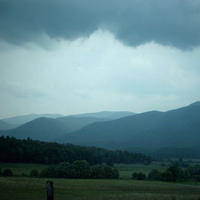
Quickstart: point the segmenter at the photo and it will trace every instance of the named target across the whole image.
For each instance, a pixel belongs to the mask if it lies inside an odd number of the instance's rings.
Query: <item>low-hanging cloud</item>
[[[153,41],[163,45],[173,46],[182,49],[189,49],[200,45],[200,0],[170,0],[166,1],[162,0],[105,0],[98,1],[94,0],[86,0],[82,1],[78,0],[18,0],[0,0],[0,39],[15,44],[20,45],[26,42],[32,41],[36,41],[38,37],[45,34],[54,39],[63,39],[72,40],[81,37],[88,37],[94,32],[99,29],[105,29],[113,33],[116,38],[125,44],[131,46],[136,46]]]

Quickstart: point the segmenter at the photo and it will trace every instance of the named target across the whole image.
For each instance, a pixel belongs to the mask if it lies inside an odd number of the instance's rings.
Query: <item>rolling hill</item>
[[[14,128],[16,126],[13,126],[13,125],[3,121],[4,120],[0,120],[0,130],[6,130]]]
[[[68,132],[67,128],[60,122],[55,119],[42,117],[43,118],[38,118],[30,122],[28,122],[14,129],[1,132],[1,135],[8,136],[12,136],[18,139],[27,139],[28,137],[32,139],[44,141],[49,141],[64,134]]]
[[[31,114],[29,115],[17,116],[9,118],[2,119],[2,121],[3,121],[10,124],[14,125],[16,127],[31,121],[41,117],[54,118],[62,117],[64,115],[54,114]]]
[[[67,116],[65,117],[60,117],[55,120],[61,121],[60,122],[64,125],[66,126],[64,127],[68,127],[70,132],[73,132],[78,130],[86,126],[95,122],[107,121],[110,119],[104,118],[87,117],[79,117]]]
[[[112,120],[112,119],[132,114],[134,113],[129,112],[115,112],[105,111],[107,112],[92,113],[61,117],[61,115],[47,114],[40,115],[34,114],[29,115],[10,118],[5,119],[2,122],[2,128],[0,132],[0,135],[9,136],[13,136],[19,139],[25,139],[28,137],[34,139],[45,141],[49,141],[67,133],[73,132],[80,129],[86,125],[91,124],[95,122]],[[8,124],[6,121],[8,121],[11,123],[20,123],[27,122],[21,125],[17,125],[16,129],[16,124],[12,124],[12,130],[7,130]],[[42,117],[40,116],[48,116],[53,118]],[[1,126],[1,120],[0,122],[0,128]]]
[[[102,111],[104,112],[88,113],[75,115],[71,115],[57,118],[57,120],[61,122],[67,127],[68,127],[71,132],[73,132],[78,130],[86,126],[95,122],[108,121],[121,118],[127,116],[133,115],[136,114],[132,112],[118,111],[120,112],[114,111],[116,112],[110,111]]]
[[[89,125],[73,133],[64,135],[56,139],[57,142],[64,143],[71,143],[81,145],[92,146],[96,146],[111,149],[140,148],[152,149],[154,150],[165,147],[195,148],[199,148],[200,134],[200,102],[196,102],[188,106],[166,112],[161,112],[155,111],[147,112],[126,117],[115,120],[102,122],[97,122]]]

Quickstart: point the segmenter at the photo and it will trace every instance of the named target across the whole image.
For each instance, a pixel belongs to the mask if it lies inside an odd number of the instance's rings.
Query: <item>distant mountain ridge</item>
[[[12,118],[8,118],[7,121],[14,122],[20,122],[29,121],[21,125],[17,125],[17,128],[15,124],[13,124],[12,130],[5,130],[10,128],[6,126],[7,122],[2,121],[2,129],[1,126],[1,122],[0,125],[0,135],[11,136],[15,137],[19,139],[25,139],[28,137],[34,139],[45,141],[50,141],[62,135],[70,133],[80,129],[89,124],[100,121],[104,121],[113,120],[113,117],[120,117],[126,115],[134,114],[135,113],[127,112],[112,112],[108,111],[106,112],[92,113],[76,115],[72,116],[65,116],[50,114],[46,114],[40,115],[34,114],[23,116],[16,117]],[[41,117],[42,116],[46,116],[55,117],[53,118]],[[106,116],[108,117],[112,117],[110,118],[102,118]],[[97,116],[95,117],[90,117],[92,116]],[[33,120],[30,119],[35,119]]]
[[[134,115],[136,113],[125,111],[101,111],[103,112],[90,113],[86,113],[75,115],[70,115],[67,117],[93,117],[98,118],[113,119],[117,119],[128,116]]]
[[[6,122],[2,120],[0,120],[0,130],[6,130],[10,129],[15,128],[15,126]]]
[[[19,125],[20,125],[24,124],[28,122],[36,119],[41,117],[54,118],[61,117],[64,115],[56,114],[30,114],[28,115],[18,116],[7,118],[1,120],[10,124]]]
[[[132,112],[120,112],[114,111],[116,112],[110,111],[104,111],[102,112],[93,113],[89,113],[74,115],[69,115],[64,117],[60,117],[56,119],[58,120],[67,126],[71,132],[77,131],[85,126],[86,126],[95,122],[108,121],[121,118],[126,116],[130,116],[136,114]]]
[[[67,133],[68,129],[64,127],[62,123],[56,120],[57,119],[50,118],[40,117],[42,118],[38,118],[30,122],[28,122],[14,129],[9,130],[2,132],[5,134],[4,135],[16,137],[18,139],[27,139],[28,137],[32,139],[44,141],[49,141],[66,133]]]
[[[200,102],[196,102],[187,106],[165,112],[153,111],[136,114],[127,112],[110,112],[106,111],[97,113],[89,113],[85,114],[64,116],[56,118],[48,118],[44,117],[35,119],[24,124],[16,128],[9,130],[4,130],[0,131],[0,135],[11,136],[21,139],[31,138],[38,140],[65,143],[77,144],[83,146],[93,146],[100,147],[112,150],[117,149],[137,149],[144,150],[148,152],[149,150],[156,151],[160,149],[175,149],[179,148],[186,149],[193,149],[191,152],[195,151],[194,149],[200,149],[199,145],[200,139]],[[163,154],[163,151],[158,151],[157,155]],[[2,122],[3,126],[6,125],[6,122]],[[128,116],[121,117],[125,114]],[[118,116],[118,119],[114,119]]]
[[[62,136],[55,141],[60,142],[64,142],[76,144],[80,145],[91,146],[91,145],[105,148],[112,149],[139,148],[143,148],[156,149],[166,147],[177,147],[198,148],[200,139],[200,102],[197,102],[185,107],[165,112],[152,111],[144,113],[134,115],[115,120],[103,122],[97,122],[89,125],[73,133]]]

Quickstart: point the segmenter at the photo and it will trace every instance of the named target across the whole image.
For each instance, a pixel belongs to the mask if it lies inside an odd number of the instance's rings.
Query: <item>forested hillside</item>
[[[67,162],[72,163],[77,160],[85,160],[91,164],[99,164],[106,163],[111,166],[114,163],[145,163],[147,164],[151,162],[151,158],[142,154],[136,153],[132,153],[125,151],[118,150],[116,151],[111,151],[100,148],[92,147],[83,147],[75,145],[69,144],[63,144],[43,142],[30,139],[24,140],[16,139],[13,137],[6,137],[2,136],[4,137],[0,137],[0,162],[17,162],[30,163],[53,164],[57,164],[61,162]]]

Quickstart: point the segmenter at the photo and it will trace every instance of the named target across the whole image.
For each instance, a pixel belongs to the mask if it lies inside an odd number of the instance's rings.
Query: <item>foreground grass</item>
[[[129,200],[200,200],[200,184],[190,183],[181,184],[177,183],[154,182],[146,181],[135,181],[130,179],[133,172],[142,172],[147,175],[153,169],[157,169],[160,171],[165,171],[167,167],[160,164],[155,162],[147,166],[138,164],[128,165],[121,164],[115,166],[120,172],[120,180],[88,180],[66,179],[50,179],[54,182],[55,200]],[[31,169],[35,168],[39,171],[48,166],[44,165],[33,164],[13,163],[0,163],[1,169],[10,168],[13,172],[15,177],[0,177],[0,200],[41,200],[46,199],[46,181],[49,179],[39,178],[22,177],[21,174],[29,174]]]
[[[139,181],[129,180],[93,180],[63,179],[50,179],[54,182],[55,200],[102,200],[146,200],[200,200],[200,185],[190,184],[167,183],[159,182]],[[46,199],[46,190],[45,186],[47,179],[39,178],[17,177],[0,177],[0,200],[41,200]]]

